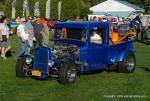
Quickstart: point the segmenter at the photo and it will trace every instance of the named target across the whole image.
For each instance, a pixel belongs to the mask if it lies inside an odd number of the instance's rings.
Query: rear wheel
[[[24,78],[28,76],[28,73],[29,67],[26,63],[26,58],[23,57],[23,58],[18,59],[16,65],[16,75],[17,77],[21,77]]]
[[[122,62],[118,63],[118,72],[123,73],[130,73],[134,72],[136,64],[136,60],[134,54],[132,53],[127,53],[125,57]]]
[[[64,62],[61,67],[60,69],[59,78],[59,82],[62,84],[71,84],[75,82],[77,74],[76,69],[76,65],[72,62]]]

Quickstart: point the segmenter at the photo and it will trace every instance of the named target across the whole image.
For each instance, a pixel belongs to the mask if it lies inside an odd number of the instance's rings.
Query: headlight
[[[49,59],[48,66],[51,67],[54,65],[54,61],[50,60]]]
[[[32,58],[31,57],[27,57],[26,60],[26,64],[28,64],[28,65],[32,63]]]

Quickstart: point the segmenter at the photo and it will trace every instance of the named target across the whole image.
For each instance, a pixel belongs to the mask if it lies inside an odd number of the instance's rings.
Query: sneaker
[[[3,58],[3,60],[6,60],[7,59],[4,55]]]
[[[1,54],[2,59],[3,57],[3,55]]]
[[[8,59],[7,58],[1,54],[1,56],[3,59],[4,60]]]

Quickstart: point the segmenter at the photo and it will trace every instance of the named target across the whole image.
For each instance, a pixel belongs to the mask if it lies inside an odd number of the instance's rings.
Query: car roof
[[[55,24],[54,28],[82,28],[87,29],[88,28],[99,27],[104,26],[102,27],[106,26],[109,26],[109,23],[107,22],[103,22],[89,21],[85,21],[77,22],[73,21],[71,22],[63,22],[56,24]]]

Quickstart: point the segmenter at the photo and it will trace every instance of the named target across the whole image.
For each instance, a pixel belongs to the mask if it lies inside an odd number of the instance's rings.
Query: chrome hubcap
[[[130,71],[134,69],[135,63],[133,58],[129,58],[126,63],[127,69]]]
[[[74,69],[70,69],[72,70],[68,70],[67,75],[69,82],[71,82],[75,80],[76,76],[76,70]]]
[[[27,77],[28,73],[28,71],[27,73],[28,69],[28,66],[25,64],[24,63],[23,70],[24,73]]]

